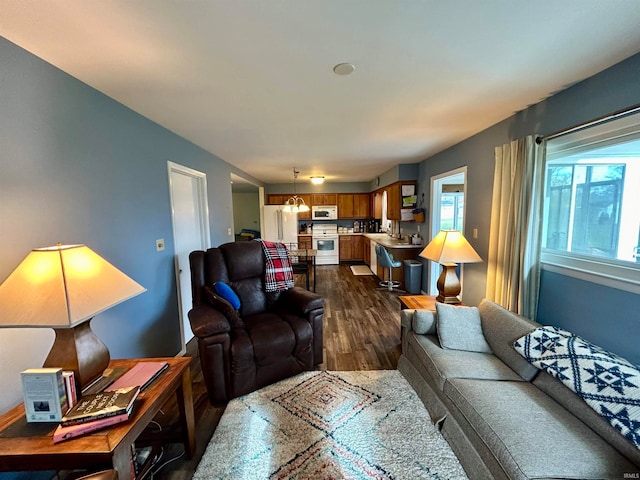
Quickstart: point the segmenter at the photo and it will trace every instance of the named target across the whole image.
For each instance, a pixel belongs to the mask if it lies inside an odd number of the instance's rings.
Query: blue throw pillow
[[[216,293],[226,300],[232,305],[234,309],[238,310],[241,304],[239,298],[232,288],[224,282],[220,281],[214,284],[214,289]]]

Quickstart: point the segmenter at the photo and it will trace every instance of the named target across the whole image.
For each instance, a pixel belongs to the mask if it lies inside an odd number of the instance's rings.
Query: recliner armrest
[[[284,306],[289,310],[299,311],[304,317],[311,311],[322,308],[324,308],[324,298],[317,294],[297,286],[282,292],[278,300],[277,305],[281,307]]]
[[[206,304],[202,304],[195,307],[188,312],[188,315],[192,330],[195,336],[199,338],[204,338],[209,336],[223,333],[227,333],[232,329],[229,320],[221,312]]]

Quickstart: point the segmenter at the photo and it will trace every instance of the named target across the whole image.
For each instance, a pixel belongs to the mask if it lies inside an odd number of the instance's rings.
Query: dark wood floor
[[[399,302],[397,294],[378,289],[378,279],[374,276],[354,276],[348,265],[319,266],[317,272],[317,292],[325,298],[324,331],[324,362],[319,368],[325,370],[361,370],[396,369],[400,352]],[[164,480],[182,480],[191,478],[224,410],[210,405],[207,398],[194,342],[189,345],[188,353],[194,357],[192,367],[194,402],[197,431],[197,453],[191,460],[181,457],[162,468],[153,478]],[[181,454],[183,450],[181,444],[170,445],[158,465]],[[176,420],[173,406],[167,406],[165,424],[170,425]],[[304,276],[295,279],[298,285],[304,286]]]

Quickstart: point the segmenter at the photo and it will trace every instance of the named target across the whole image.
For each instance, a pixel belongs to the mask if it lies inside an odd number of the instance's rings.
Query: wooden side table
[[[186,455],[190,457],[195,453],[195,428],[190,367],[191,358],[186,357],[178,358],[162,358],[111,360],[109,368],[130,368],[140,361],[167,361],[170,367],[140,395],[136,401],[131,419],[115,426],[56,444],[53,443],[52,435],[58,424],[46,423],[27,423],[24,413],[24,406],[20,405],[0,417],[0,471],[49,470],[64,470],[101,467],[117,470],[119,480],[132,479],[131,456],[131,446],[171,396],[176,393]]]
[[[420,295],[412,295],[410,296],[399,296],[400,304],[401,309],[425,309],[435,311],[436,309],[436,296]]]

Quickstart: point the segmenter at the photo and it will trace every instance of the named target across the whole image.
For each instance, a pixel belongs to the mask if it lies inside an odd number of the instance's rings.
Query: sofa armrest
[[[295,312],[306,317],[312,310],[324,309],[324,297],[300,287],[294,287],[283,292],[278,299],[277,306],[284,309]]]
[[[435,335],[437,331],[437,318],[436,313],[431,310],[423,309],[403,309],[401,312],[401,327],[414,332],[417,334],[426,335]]]
[[[202,304],[195,307],[189,311],[188,315],[192,331],[196,337],[203,338],[219,334],[227,333],[232,329],[229,320],[221,312],[206,304]]]

